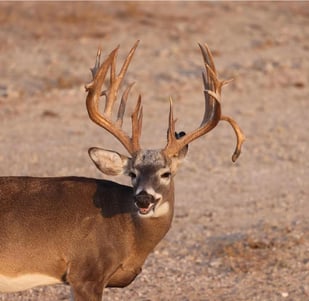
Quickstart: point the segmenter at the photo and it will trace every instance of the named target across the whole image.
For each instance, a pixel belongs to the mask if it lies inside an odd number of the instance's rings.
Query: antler
[[[101,50],[99,49],[97,53],[95,65],[91,70],[93,79],[91,83],[87,84],[85,87],[88,94],[86,100],[86,104],[89,116],[91,120],[108,131],[119,140],[131,155],[140,150],[139,137],[140,139],[142,124],[142,115],[141,96],[139,96],[135,109],[131,117],[132,121],[132,137],[130,137],[122,130],[123,118],[128,97],[132,84],[127,87],[122,96],[118,111],[116,122],[111,122],[111,116],[114,105],[117,99],[119,88],[125,75],[139,42],[138,40],[130,51],[124,62],[118,75],[116,75],[116,62],[119,46],[111,52],[105,61],[101,65],[100,62]],[[101,90],[105,80],[106,74],[110,68],[110,81],[108,90],[103,91]],[[103,115],[99,113],[99,99],[103,94],[106,99]]]
[[[192,132],[179,138],[175,138],[175,123],[176,121],[173,116],[172,100],[170,97],[170,102],[169,125],[167,139],[167,144],[164,150],[163,150],[166,155],[171,156],[176,155],[181,149],[194,140],[204,135],[216,127],[220,120],[228,121],[235,131],[237,138],[237,143],[236,148],[232,157],[234,163],[240,154],[242,144],[245,138],[245,137],[237,123],[230,117],[221,115],[221,107],[220,103],[221,99],[221,92],[222,86],[231,82],[224,80],[220,81],[218,78],[212,55],[206,43],[204,46],[199,44],[205,65],[205,72],[203,72],[203,76],[205,103],[205,112],[200,126]]]

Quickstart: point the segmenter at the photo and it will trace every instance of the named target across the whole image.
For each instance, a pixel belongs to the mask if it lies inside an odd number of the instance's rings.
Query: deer
[[[245,136],[236,121],[230,117],[221,114],[221,87],[230,81],[219,81],[212,56],[207,44],[199,45],[205,67],[202,77],[204,88],[205,109],[201,124],[190,133],[176,132],[172,97],[169,106],[167,140],[166,147],[157,149],[142,149],[140,145],[143,111],[140,94],[131,117],[132,135],[123,130],[123,121],[128,97],[133,84],[129,84],[122,94],[116,118],[114,118],[114,108],[120,88],[139,42],[137,41],[128,54],[119,72],[116,72],[118,45],[101,64],[101,48],[97,53],[94,68],[91,67],[92,81],[86,85],[86,106],[90,120],[114,136],[124,147],[129,155],[124,155],[114,151],[96,147],[89,148],[89,156],[99,170],[104,174],[111,176],[123,174],[131,178],[131,187],[108,180],[82,177],[0,177],[0,291],[5,293],[25,290],[33,287],[61,283],[70,285],[74,301],[98,301],[102,299],[104,289],[108,287],[127,287],[139,274],[146,259],[170,229],[174,211],[174,178],[180,164],[187,154],[189,144],[214,129],[222,119],[227,121],[236,133],[237,143],[232,159],[234,161],[239,157]],[[104,110],[99,107],[101,98],[105,99]]]

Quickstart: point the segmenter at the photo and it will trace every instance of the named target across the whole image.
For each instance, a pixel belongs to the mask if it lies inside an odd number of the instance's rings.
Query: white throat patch
[[[155,217],[160,217],[165,215],[169,213],[169,203],[167,202],[162,203],[164,204],[158,204],[155,208],[152,216]]]

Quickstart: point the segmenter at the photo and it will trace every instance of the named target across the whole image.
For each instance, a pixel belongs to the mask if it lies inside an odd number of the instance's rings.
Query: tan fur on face
[[[133,164],[137,168],[141,166],[152,166],[155,168],[162,168],[166,166],[167,164],[166,158],[164,156],[161,151],[155,150],[141,150],[134,159]]]

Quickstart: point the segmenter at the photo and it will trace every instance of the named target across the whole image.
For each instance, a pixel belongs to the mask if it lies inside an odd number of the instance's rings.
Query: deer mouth
[[[155,207],[159,200],[156,200],[152,195],[143,193],[135,196],[135,204],[138,209],[139,214],[144,215],[144,216],[154,211]]]
[[[138,207],[138,210],[141,215],[147,215],[149,212],[154,211],[155,204],[153,203],[151,203],[147,206],[149,207]]]

